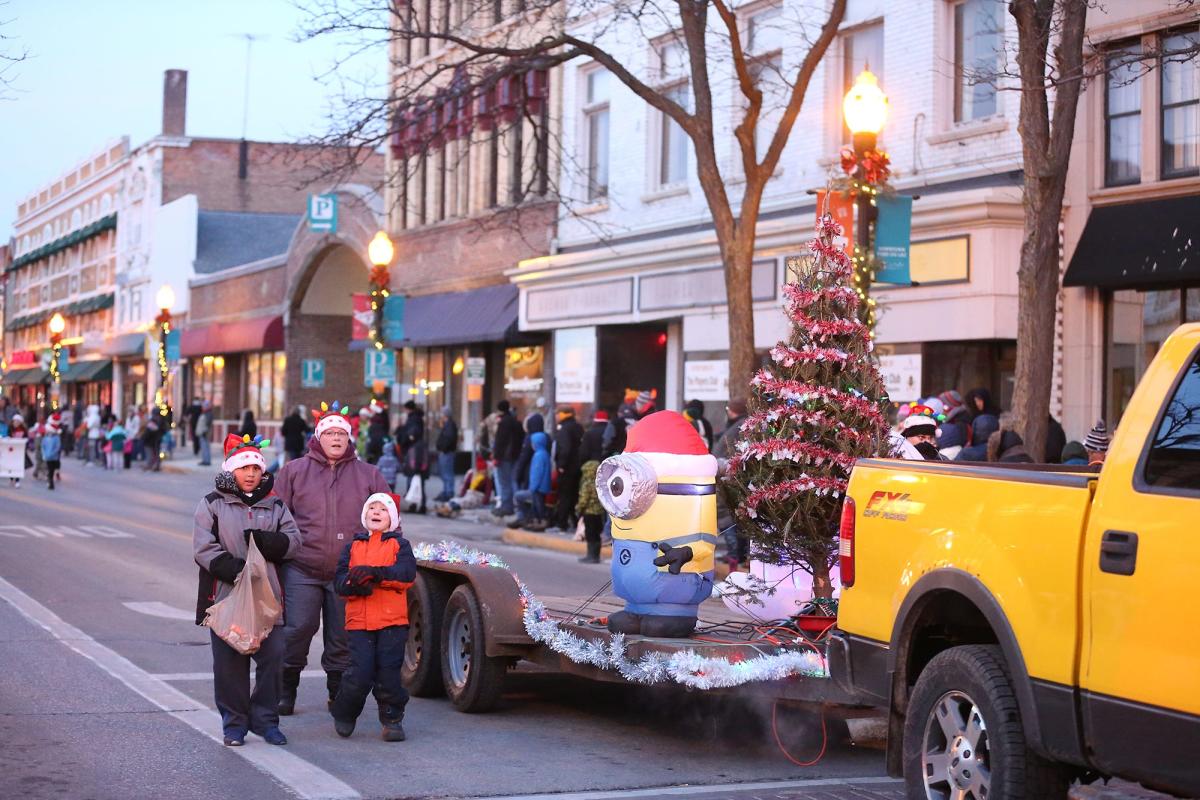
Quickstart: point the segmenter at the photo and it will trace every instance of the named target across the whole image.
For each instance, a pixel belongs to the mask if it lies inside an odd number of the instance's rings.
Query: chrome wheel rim
[[[952,691],[943,695],[933,706],[927,718],[922,744],[922,774],[928,800],[987,800],[990,795],[991,758],[987,731],[981,709],[969,696],[959,691]]]
[[[471,625],[467,612],[462,609],[455,609],[448,622],[447,659],[450,673],[450,680],[457,687],[465,686],[469,677],[471,662],[472,634]]]
[[[422,644],[423,633],[422,616],[422,610],[418,602],[410,601],[409,606],[410,618],[409,623],[410,629],[405,648],[403,665],[411,673],[419,668],[423,651]]]

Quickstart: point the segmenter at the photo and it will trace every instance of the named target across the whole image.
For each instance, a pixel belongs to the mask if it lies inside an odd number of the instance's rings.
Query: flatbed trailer
[[[403,670],[405,684],[411,693],[422,698],[445,694],[459,711],[470,713],[490,711],[502,694],[505,673],[522,660],[545,669],[603,682],[630,683],[619,671],[576,661],[529,636],[524,621],[525,603],[514,573],[502,567],[418,560],[418,578],[408,593],[410,629]],[[654,652],[665,658],[684,651],[733,663],[796,650],[798,646],[818,651],[824,659],[823,643],[774,644],[762,638],[751,641],[733,632],[754,624],[728,610],[720,601],[708,600],[701,604],[696,636],[685,638],[624,637],[624,653],[635,662]],[[781,679],[753,681],[704,691],[763,698],[829,711],[842,718],[877,714],[864,700],[826,677],[795,675]],[[560,628],[583,640],[603,645],[613,640],[602,619],[623,607],[623,601],[609,594],[592,597],[540,597],[547,616],[556,620]]]

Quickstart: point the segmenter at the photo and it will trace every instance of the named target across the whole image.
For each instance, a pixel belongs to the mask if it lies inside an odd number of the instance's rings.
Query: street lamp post
[[[49,323],[50,339],[52,350],[52,358],[50,364],[51,387],[48,392],[48,400],[52,411],[59,408],[58,396],[59,398],[61,377],[60,360],[62,346],[61,342],[66,325],[61,313],[55,312]]]
[[[873,301],[869,297],[870,284],[873,277],[871,250],[872,234],[871,227],[877,215],[875,199],[879,192],[879,184],[885,181],[887,176],[887,156],[877,150],[878,135],[882,130],[888,114],[888,99],[880,87],[876,76],[865,68],[857,77],[854,84],[846,94],[843,103],[844,120],[852,135],[853,158],[843,157],[843,167],[851,177],[850,189],[855,198],[857,217],[854,258],[856,287],[863,302],[864,316],[873,329]]]
[[[383,350],[382,333],[383,308],[390,293],[390,276],[389,267],[394,257],[395,248],[388,235],[384,230],[379,230],[368,245],[368,257],[372,265],[369,277],[369,283],[373,320],[369,336],[377,350]]]
[[[159,339],[157,355],[157,361],[159,372],[159,387],[154,399],[159,413],[164,418],[168,415],[167,400],[167,383],[169,375],[169,367],[166,354],[167,340],[170,333],[172,320],[171,309],[175,302],[175,294],[170,284],[163,284],[156,294],[156,303],[161,310],[155,321],[159,331]]]

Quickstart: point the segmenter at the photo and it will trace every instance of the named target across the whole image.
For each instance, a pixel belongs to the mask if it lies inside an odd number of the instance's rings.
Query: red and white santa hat
[[[650,462],[659,477],[689,477],[712,478],[717,474],[718,465],[716,458],[709,453],[706,444],[697,431],[679,412],[664,410],[646,416],[629,430],[625,452],[638,454]]]
[[[319,437],[324,432],[332,428],[342,429],[349,436],[354,436],[348,416],[350,408],[344,404],[340,406],[335,400],[332,405],[322,402],[320,411],[313,410],[315,421],[315,436]]]
[[[61,432],[62,424],[62,418],[60,413],[56,412],[49,416],[45,424],[46,433],[57,434]]]
[[[255,464],[265,471],[266,467],[266,462],[261,450],[270,444],[270,439],[264,439],[260,436],[251,437],[247,435],[228,434],[224,442],[224,450],[225,458],[222,464],[222,471],[231,472],[239,468]]]
[[[370,530],[367,518],[367,510],[372,503],[381,503],[388,511],[390,522],[389,531],[397,530],[400,523],[400,514],[399,509],[402,499],[394,494],[383,492],[377,492],[369,496],[363,505],[361,513],[361,522],[364,530]]]

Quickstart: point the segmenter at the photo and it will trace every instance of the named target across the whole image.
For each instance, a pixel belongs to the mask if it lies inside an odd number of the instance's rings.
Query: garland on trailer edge
[[[629,681],[642,684],[655,684],[670,680],[693,689],[729,688],[756,681],[777,680],[794,676],[829,677],[823,657],[815,651],[788,652],[732,661],[724,659],[701,656],[693,650],[682,650],[669,655],[652,651],[634,662],[627,657],[624,634],[613,634],[607,642],[586,640],[562,628],[559,622],[546,614],[544,606],[518,577],[512,573],[519,589],[523,610],[523,622],[530,637],[575,662],[617,671]],[[442,541],[435,545],[424,543],[413,546],[415,557],[422,561],[486,566],[512,570],[497,556],[447,541]]]

